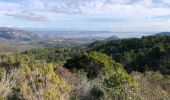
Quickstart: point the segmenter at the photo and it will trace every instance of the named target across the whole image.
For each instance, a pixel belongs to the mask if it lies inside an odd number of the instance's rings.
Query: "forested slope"
[[[150,36],[146,37],[139,38],[105,41],[101,41],[95,42],[89,45],[77,46],[78,47],[47,48],[35,49],[26,51],[21,53],[5,54],[0,56],[0,84],[2,88],[0,90],[0,99],[15,100],[31,100],[29,99],[38,100],[123,100],[121,99],[130,100],[161,100],[163,99],[168,100],[170,97],[170,53],[170,37],[166,36]]]
[[[168,36],[149,36],[147,37],[143,37],[139,39],[137,38],[127,39],[108,41],[110,42],[97,42],[90,45],[89,44],[90,51],[96,51],[104,53],[110,56],[115,60],[118,62],[122,63],[125,67],[125,69],[129,72],[136,71],[143,72],[151,70],[154,71],[159,71],[163,74],[170,74],[170,37]]]

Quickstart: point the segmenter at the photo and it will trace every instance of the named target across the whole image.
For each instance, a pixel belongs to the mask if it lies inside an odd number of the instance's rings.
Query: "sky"
[[[144,32],[165,31],[170,31],[170,0],[0,0],[0,26],[7,27],[35,28],[53,29],[74,30],[83,30],[104,31],[128,32],[142,31]]]

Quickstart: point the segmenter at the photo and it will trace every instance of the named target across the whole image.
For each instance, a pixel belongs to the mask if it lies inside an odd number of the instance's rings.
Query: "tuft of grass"
[[[16,83],[18,73],[16,73],[18,72],[14,70],[9,73],[5,73],[7,72],[5,70],[1,77],[0,82],[0,96],[1,98],[5,98],[12,93],[12,90]]]

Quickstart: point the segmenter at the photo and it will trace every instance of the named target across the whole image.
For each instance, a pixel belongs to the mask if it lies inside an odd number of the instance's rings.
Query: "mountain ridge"
[[[155,34],[157,35],[166,36],[170,36],[170,32],[161,32],[159,33]]]

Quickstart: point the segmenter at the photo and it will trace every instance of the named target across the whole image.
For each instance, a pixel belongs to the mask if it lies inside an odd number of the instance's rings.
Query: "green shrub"
[[[91,89],[91,95],[95,97],[97,99],[102,99],[104,96],[105,95],[103,91],[99,88],[95,86]]]
[[[88,53],[84,53],[81,55],[79,55],[75,57],[72,59],[67,60],[66,64],[64,65],[66,68],[74,70],[74,69],[78,70],[82,70],[86,72],[87,72],[87,76],[90,80],[91,79],[95,78],[101,75],[107,74],[111,74],[112,72],[116,72],[119,70],[117,69],[124,70],[121,65],[112,60],[111,58],[104,54],[102,54],[98,52],[90,52]]]

